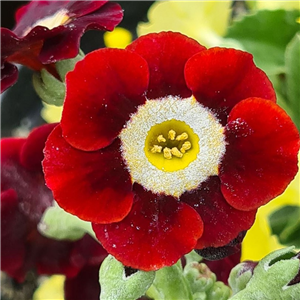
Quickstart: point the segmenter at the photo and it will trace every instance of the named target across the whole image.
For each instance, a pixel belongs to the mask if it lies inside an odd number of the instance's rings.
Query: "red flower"
[[[37,231],[37,226],[45,209],[51,205],[53,201],[52,192],[46,187],[41,166],[43,155],[42,151],[48,136],[56,124],[47,124],[36,129],[26,138],[8,138],[1,140],[1,262],[1,269],[20,282],[24,280],[26,273],[30,270],[34,270],[41,274],[64,274],[69,277],[76,276],[84,266],[99,266],[107,254],[100,244],[87,235],[75,242],[54,240],[43,236]]]
[[[16,82],[18,70],[12,63],[18,63],[26,66],[34,70],[46,69],[54,75],[56,74],[53,63],[63,59],[73,58],[78,54],[80,39],[84,32],[91,29],[106,30],[113,30],[116,25],[122,20],[123,15],[121,7],[116,3],[108,2],[107,0],[101,1],[32,1],[28,4],[20,8],[16,13],[16,26],[12,32],[6,28],[1,28],[1,38],[2,42],[1,51],[1,92],[2,92]]]
[[[52,190],[59,205],[69,212],[92,222],[95,233],[105,249],[124,264],[138,269],[153,270],[175,263],[180,257],[193,249],[216,248],[229,244],[243,231],[250,228],[254,220],[257,208],[282,193],[297,171],[297,154],[299,147],[299,134],[289,117],[275,102],[275,94],[270,82],[264,73],[254,65],[251,55],[235,49],[215,48],[207,50],[195,41],[178,33],[166,32],[140,37],[125,49],[100,49],[89,54],[66,76],[67,91],[61,124],[51,133],[46,144],[43,165],[47,184]]]

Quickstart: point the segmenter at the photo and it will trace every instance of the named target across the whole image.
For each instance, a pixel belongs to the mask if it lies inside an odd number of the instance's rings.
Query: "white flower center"
[[[145,104],[140,106],[124,127],[119,136],[122,142],[121,151],[131,176],[132,182],[137,182],[154,193],[161,193],[178,197],[185,192],[196,188],[210,176],[218,175],[218,168],[225,151],[225,142],[224,129],[212,112],[203,106],[192,97],[184,99],[172,96],[153,100],[147,100]]]

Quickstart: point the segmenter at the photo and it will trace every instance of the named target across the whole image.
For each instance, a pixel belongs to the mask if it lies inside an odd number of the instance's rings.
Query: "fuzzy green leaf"
[[[296,255],[293,251],[294,247],[287,248],[275,251],[263,258],[254,269],[253,275],[247,284],[245,288],[233,296],[230,300],[294,300],[299,299],[300,291],[300,282],[292,285],[288,285],[291,280],[295,278],[299,270],[300,264],[299,259],[292,259]]]
[[[101,288],[100,300],[135,300],[145,294],[146,290],[149,288],[153,281],[155,276],[155,272],[150,272],[138,271],[133,274],[129,276],[126,276],[125,270],[123,265],[112,256],[110,254],[103,262],[101,266],[99,275]]]
[[[75,216],[68,213],[61,208],[56,204],[45,211],[41,220],[38,226],[39,231],[45,236],[51,238],[61,240],[77,240],[83,237],[87,233],[94,237],[94,233],[91,226],[91,223],[82,220]]]

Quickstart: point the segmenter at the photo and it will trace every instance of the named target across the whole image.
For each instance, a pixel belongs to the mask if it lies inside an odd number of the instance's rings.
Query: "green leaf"
[[[152,285],[147,292],[147,296],[155,300],[193,300],[192,295],[190,290],[189,285],[185,279],[182,272],[181,262],[179,261],[178,263],[170,267],[166,267],[159,270],[156,273],[155,279]]]
[[[192,262],[199,262],[203,259],[202,258],[198,253],[195,252],[197,251],[192,250],[191,252],[185,255],[186,265],[187,265]]]
[[[300,24],[295,21],[300,15],[300,11],[273,10],[261,10],[254,14],[244,16],[241,20],[235,21],[231,27],[229,27],[226,37],[238,40],[243,46],[245,50],[253,54],[255,63],[269,75],[278,74],[285,71],[285,64],[284,55],[286,46],[300,28]]]
[[[292,118],[300,131],[300,32],[298,32],[287,46],[285,54],[286,76],[286,89],[288,101],[289,104],[293,113]]]
[[[272,234],[277,235],[279,240],[281,244],[288,245],[288,246],[293,245],[300,248],[300,206],[285,206],[272,213],[269,217],[269,221],[271,229]]]
[[[126,276],[125,270],[123,265],[112,256],[110,254],[103,262],[101,266],[99,275],[101,288],[100,300],[135,300],[145,294],[146,290],[150,287],[155,277],[155,272],[150,272],[138,271],[130,276]]]
[[[38,226],[39,231],[45,236],[51,238],[61,240],[67,239],[68,240],[77,240],[83,237],[87,233],[94,237],[96,236],[93,231],[90,223],[82,220],[75,216],[68,213],[61,208],[56,204],[45,211],[40,222]]]
[[[292,285],[288,285],[291,280],[298,274],[300,263],[299,259],[291,259],[296,255],[293,251],[294,247],[289,247],[289,248],[278,250],[268,255],[260,261],[258,265],[254,269],[253,275],[247,284],[245,288],[233,296],[230,300],[294,300],[299,299],[300,291],[300,282]]]

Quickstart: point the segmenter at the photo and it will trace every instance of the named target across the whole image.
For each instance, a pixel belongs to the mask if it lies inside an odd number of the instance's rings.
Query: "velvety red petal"
[[[100,295],[99,274],[100,265],[96,266],[87,266],[82,269],[76,277],[70,278],[66,278],[64,286],[64,292],[65,300],[99,300]]]
[[[42,171],[42,161],[44,157],[43,150],[48,136],[57,124],[45,124],[33,130],[28,137],[26,141],[21,149],[20,154],[20,163],[27,169],[31,171]]]
[[[251,210],[259,207],[282,193],[296,174],[298,169],[297,164],[297,154],[299,150],[299,133],[289,117],[279,106],[272,102],[256,98],[251,98],[241,102],[234,107],[229,116],[225,134],[227,143],[226,152],[220,167],[221,190],[228,203],[238,209],[243,210]]]
[[[66,7],[68,11],[68,16],[72,17],[73,19],[74,17],[78,18],[85,15],[89,14],[104,6],[107,2],[108,4],[108,0],[101,1],[97,0],[91,1],[71,1],[73,0],[67,2],[69,3],[66,6]]]
[[[108,3],[108,1],[32,1],[22,7],[17,11],[16,16],[17,24],[13,31],[17,35],[21,37],[31,28],[35,26],[36,22],[52,16],[60,10],[64,9],[70,18],[69,22],[63,26],[68,27],[69,24],[78,19],[84,19],[86,15],[97,14],[98,18],[95,22],[105,26],[105,29],[112,30],[122,19],[123,15],[121,7],[116,3]]]
[[[2,172],[4,170],[4,166],[6,162],[12,160],[17,162],[18,163],[20,162],[19,158],[19,154],[22,147],[26,141],[26,138],[4,138],[0,140],[1,150],[1,170]],[[2,187],[1,189],[7,189],[10,187],[6,188]],[[1,184],[3,183],[2,181]]]
[[[185,71],[187,86],[192,90],[193,94],[200,103],[212,109],[224,124],[231,109],[239,102],[249,97],[259,97],[276,102],[276,96],[271,83],[264,72],[256,67],[251,54],[239,50],[223,48],[211,48],[192,57],[186,64]]]
[[[136,40],[125,49],[132,51],[142,56],[148,62],[150,73],[150,78],[149,89],[146,96],[150,99],[154,99],[170,95],[177,95],[183,97],[183,98],[191,96],[191,90],[187,87],[184,76],[184,67],[188,59],[195,54],[206,49],[194,40],[179,33],[169,32],[163,32],[159,33],[153,33],[143,36]]]
[[[237,236],[241,231],[250,229],[255,219],[256,210],[248,211],[249,212],[240,211],[234,208],[227,203],[222,194],[220,188],[220,180],[217,176],[213,176],[203,183],[196,189],[190,192],[187,192],[180,197],[180,200],[188,204],[197,211],[204,223],[203,227],[204,227],[203,235],[199,239],[195,248],[216,247],[224,246]]]
[[[201,219],[194,209],[172,197],[159,194],[155,195],[149,191],[144,190],[142,186],[135,184],[134,189],[135,195],[133,207],[127,217],[120,222],[105,225],[97,224],[92,224],[97,237],[105,249],[125,265],[146,271],[155,270],[165,266],[169,266],[175,263],[179,258],[193,249],[198,239],[202,234],[203,224]]]
[[[79,240],[76,241],[73,249],[70,255],[70,260],[78,265],[90,265],[99,266],[106,257],[108,255],[107,251],[103,248],[101,244],[89,235],[87,233],[84,237]]]
[[[19,242],[26,233],[27,229],[26,219],[25,216],[20,213],[18,207],[18,199],[17,194],[12,188],[1,193],[1,270],[4,271],[12,277],[19,281],[23,280],[25,276],[25,272],[21,269],[24,261],[25,255],[25,245]]]
[[[18,76],[18,71],[17,67],[9,63],[7,63],[5,62],[1,68],[1,93],[2,93],[8,88],[17,82]]]
[[[58,204],[67,211],[85,220],[101,223],[107,223],[120,221],[128,214],[131,208],[133,199],[132,186],[130,176],[122,159],[120,152],[120,142],[117,138],[113,144],[106,148],[95,152],[85,152],[74,148],[68,144],[62,136],[61,131],[61,127],[57,126],[49,136],[44,152],[45,157],[43,164],[46,182],[54,194],[54,197]]]
[[[61,124],[64,137],[73,147],[83,150],[92,151],[108,146],[117,136],[123,128],[124,124],[129,120],[131,114],[135,113],[139,105],[145,103],[145,92],[148,86],[148,67],[146,61],[140,56],[125,50],[117,49],[100,49],[89,54],[81,61],[76,64],[74,71],[68,73],[66,81],[67,85],[66,98],[64,103],[64,107]]]
[[[87,15],[77,17],[69,23],[63,26],[63,30],[54,29],[51,31],[57,31],[57,34],[53,35],[45,40],[39,56],[39,58],[43,64],[48,64],[62,59],[75,57],[78,53],[80,45],[80,37],[88,30],[113,30],[116,25],[119,24],[123,16],[122,10],[119,4],[110,2],[102,6],[97,10]],[[78,10],[80,7],[79,2],[77,8]],[[78,1],[83,3],[86,1]],[[100,5],[102,1],[98,1]]]
[[[20,152],[26,140],[22,138],[7,138],[1,140],[1,187],[2,191],[10,189],[15,190],[18,196],[20,204],[20,209],[31,221],[38,221],[46,208],[52,204],[53,200],[52,192],[45,186],[44,177],[42,171],[30,171],[23,167],[20,162]]]

